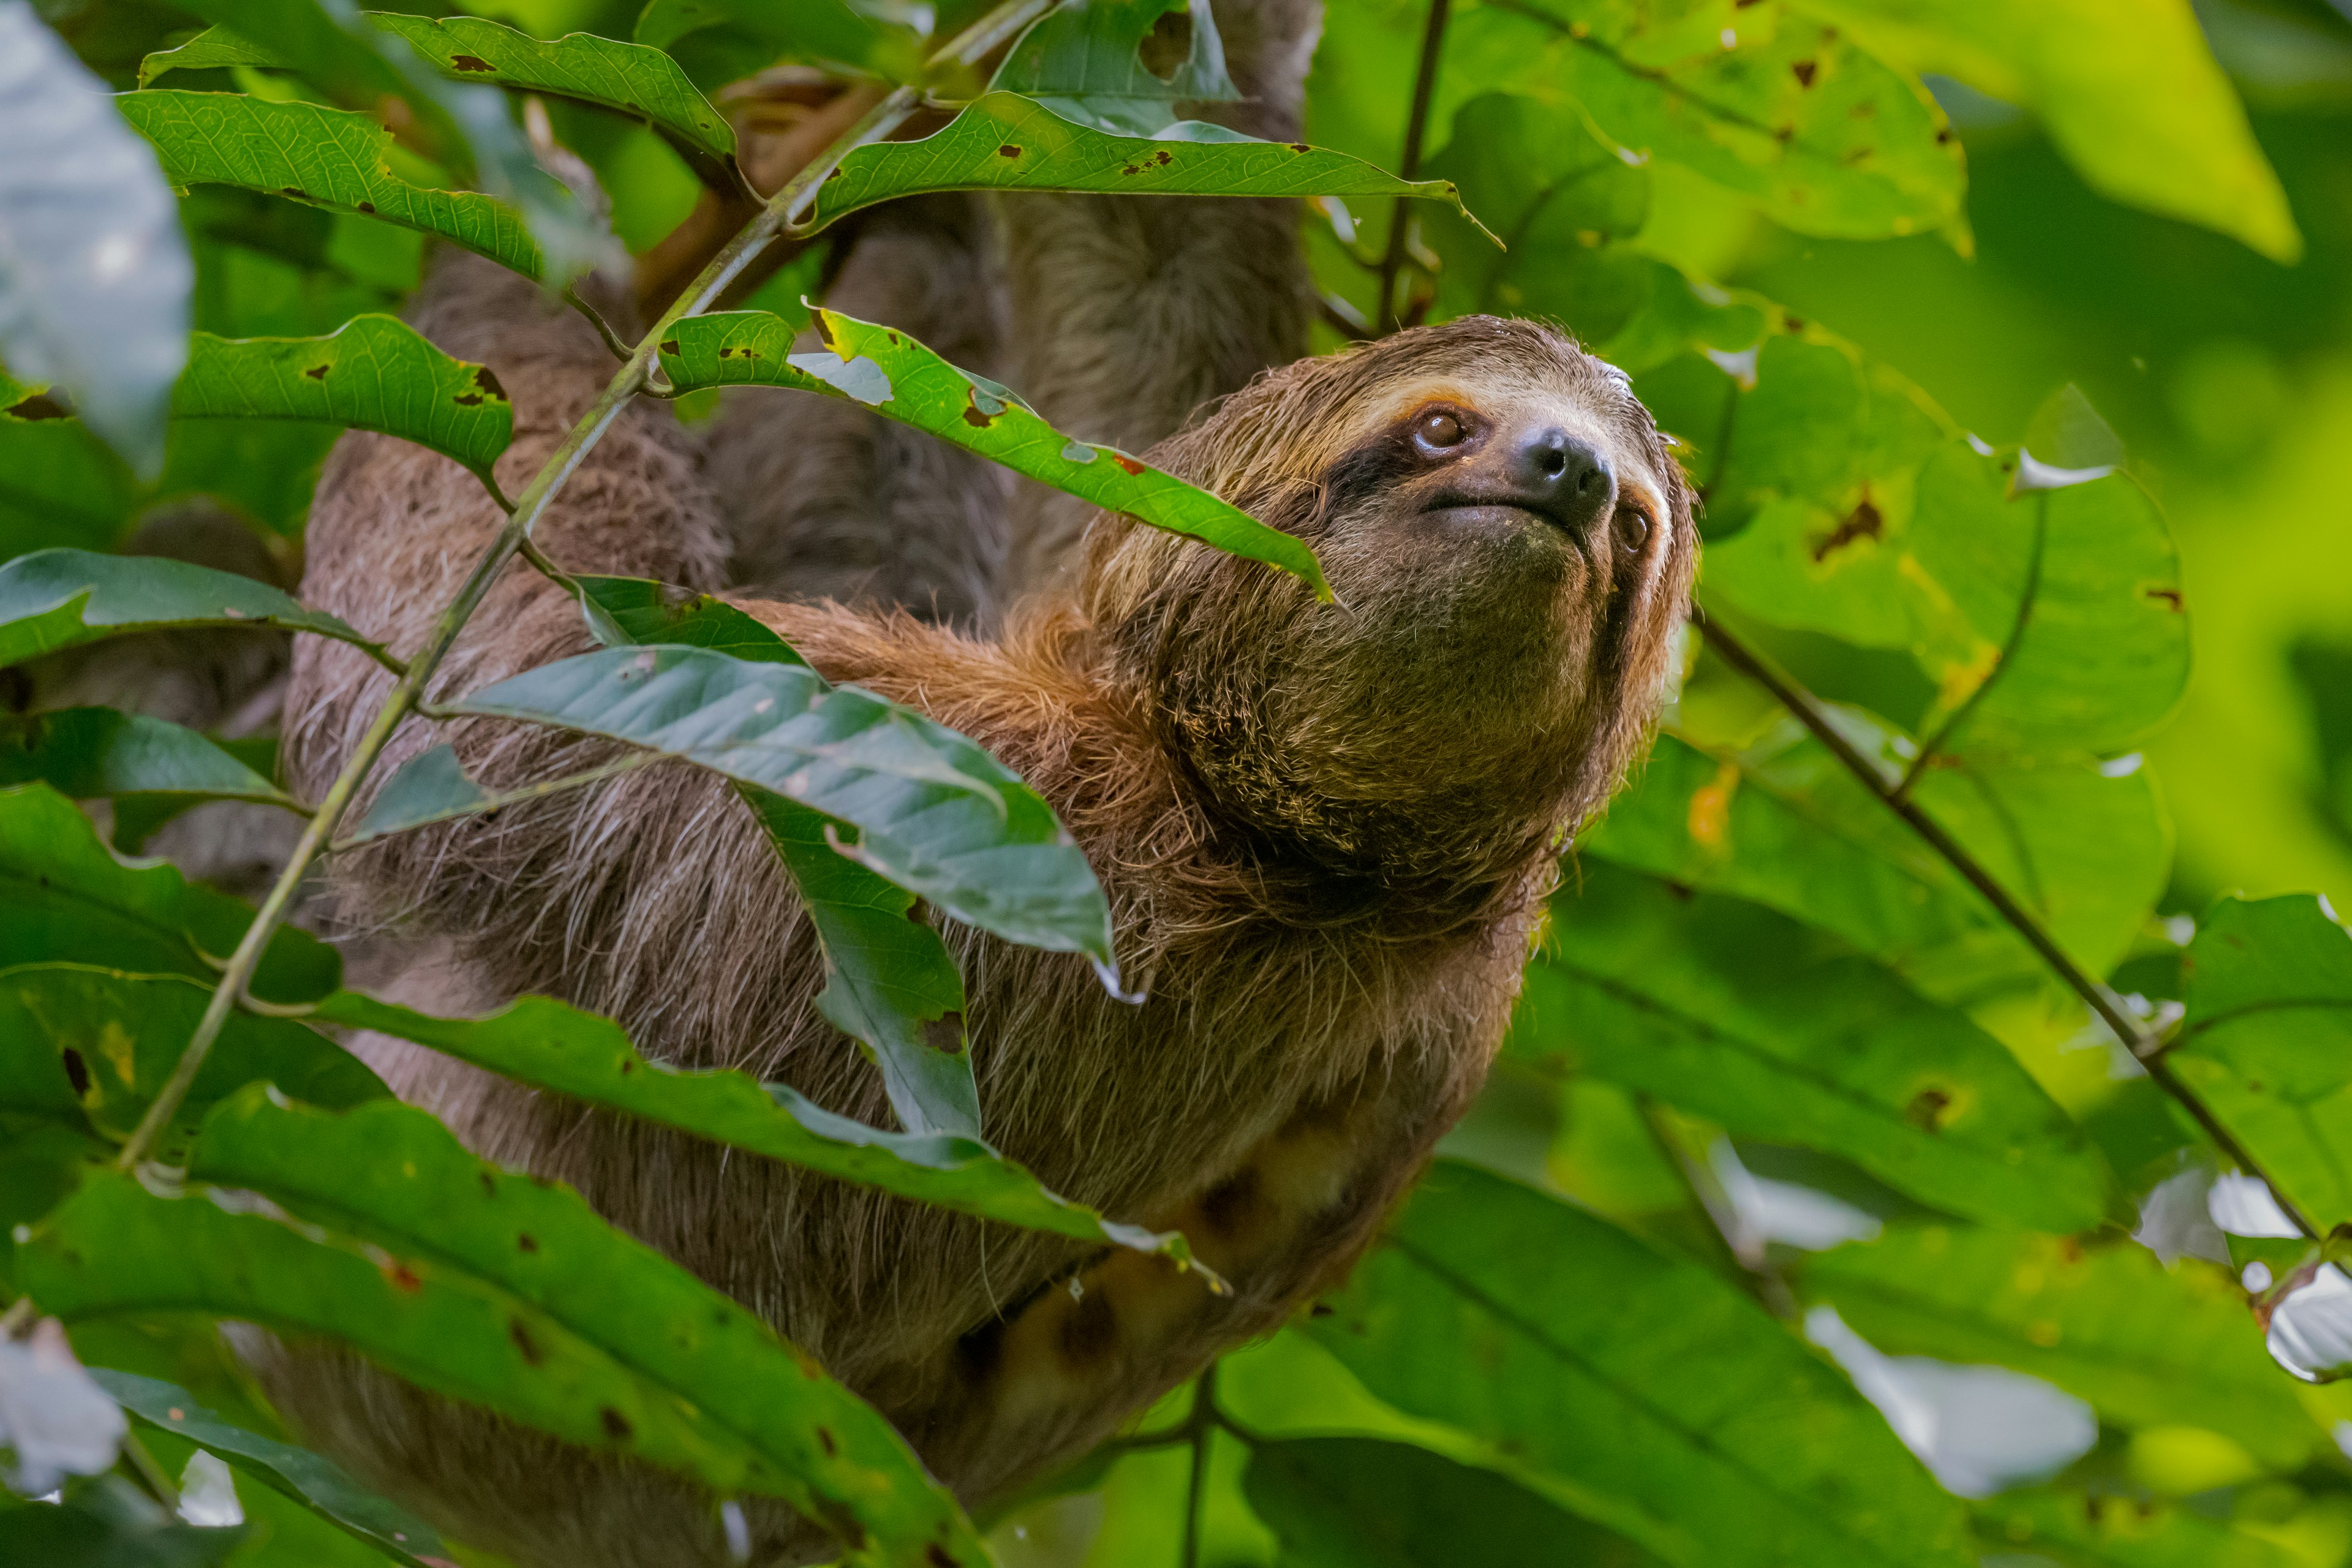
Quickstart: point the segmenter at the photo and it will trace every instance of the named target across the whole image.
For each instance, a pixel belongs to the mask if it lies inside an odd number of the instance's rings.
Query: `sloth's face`
[[[1676,651],[1696,553],[1687,488],[1664,441],[1622,375],[1543,326],[1475,317],[1276,372],[1154,455],[1315,548],[1340,603],[1322,605],[1265,567],[1131,536],[1097,564],[1096,605],[1168,716],[1171,741],[1219,804],[1268,829],[1289,828],[1334,859],[1395,859],[1398,835],[1430,835],[1433,817],[1450,816],[1489,839],[1579,819],[1603,802],[1646,734]]]

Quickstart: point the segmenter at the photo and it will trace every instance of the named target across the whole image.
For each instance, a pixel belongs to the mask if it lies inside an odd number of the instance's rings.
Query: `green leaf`
[[[189,1392],[172,1384],[100,1366],[91,1369],[91,1377],[117,1402],[150,1426],[178,1435],[215,1455],[408,1568],[428,1568],[419,1558],[443,1555],[446,1550],[432,1529],[402,1508],[362,1489],[333,1463],[305,1449],[270,1439],[232,1424],[205,1407]]]
[[[577,32],[546,41],[484,18],[463,16],[437,17],[373,11],[367,21],[403,38],[436,68],[460,80],[481,82],[576,100],[642,118],[689,159],[730,161],[736,152],[733,128],[667,55],[657,49]],[[225,27],[214,27],[176,48],[149,56],[140,66],[142,88],[172,70],[236,65],[283,67],[286,58]]]
[[[1515,1057],[1615,1081],[1708,1119],[1734,1135],[1832,1152],[1930,1206],[1969,1217],[2063,1231],[2096,1225],[2107,1213],[2112,1180],[2099,1150],[2000,1045],[1961,1013],[1927,1003],[1874,963],[1763,908],[1713,894],[1692,894],[1612,868],[1588,867],[1580,889],[1556,898],[1549,934],[1507,1047]]]
[[[743,793],[789,869],[825,956],[826,984],[815,1005],[827,1020],[856,1040],[882,1072],[892,1110],[909,1133],[937,1133],[978,1140],[982,1130],[978,1093],[963,1019],[965,998],[960,973],[940,934],[914,916],[914,897],[835,849],[828,836],[834,819],[778,795],[741,785]]]
[[[826,967],[827,984],[815,1003],[822,1016],[854,1038],[881,1070],[892,1109],[908,1132],[982,1136],[978,1091],[962,1022],[964,999],[960,973],[937,931],[913,917],[913,897],[838,851],[827,830],[848,831],[845,826],[770,791],[738,784],[789,870],[815,931]],[[605,644],[678,643],[718,649],[756,662],[804,666],[803,658],[773,630],[724,602],[640,579],[593,577],[576,579],[592,627]]]
[[[915,29],[898,20],[896,7],[847,4],[843,0],[803,0],[782,6],[767,0],[649,0],[635,26],[634,40],[712,67],[697,79],[708,83],[734,80],[772,64],[781,56],[850,68],[854,71],[903,82],[917,81],[924,73],[924,41]]]
[[[2150,1251],[2120,1237],[2089,1245],[2072,1238],[1941,1226],[1892,1227],[1874,1241],[1847,1246],[1805,1259],[1795,1281],[1808,1300],[1827,1300],[1856,1331],[1886,1353],[2004,1365],[2044,1379],[2090,1403],[2107,1420],[2129,1426],[2189,1424],[2228,1436],[2268,1465],[2290,1471],[2329,1443],[2263,1348],[2262,1331],[2227,1274],[2190,1258],[2168,1271]]]
[[[2179,6],[2148,7],[2133,0],[1796,0],[1802,9],[1846,29],[1870,52],[1906,69],[1949,75],[1990,96],[2028,109],[2089,185],[2115,200],[2219,230],[2282,264],[2299,260],[2304,247],[2286,199],[2193,13]]]
[[[739,1071],[683,1071],[647,1062],[615,1024],[546,998],[525,997],[499,1013],[478,1020],[436,1018],[346,991],[320,1005],[319,1018],[415,1041],[477,1067],[596,1106],[934,1206],[1078,1240],[1168,1255],[1181,1264],[1191,1257],[1183,1237],[1108,1221],[1044,1189],[1029,1173],[976,1141],[937,1134],[890,1133],[826,1111],[784,1085],[761,1085]]]
[[[1600,1219],[1469,1166],[1444,1161],[1411,1199],[1380,1246],[1308,1331],[1386,1402],[1493,1443],[1577,1512],[1627,1534],[1668,1562],[1697,1568],[1969,1563],[1962,1515],[1850,1384],[1739,1290],[1697,1264],[1670,1260]]]
[[[207,1117],[184,1197],[158,1197],[124,1173],[94,1174],[16,1250],[20,1282],[64,1320],[166,1310],[194,1310],[339,1340],[416,1384],[480,1405],[593,1450],[622,1453],[681,1473],[723,1494],[748,1489],[782,1498],[839,1536],[863,1530],[868,1538],[847,1563],[917,1562],[926,1543],[984,1562],[968,1524],[890,1427],[748,1310],[604,1223],[570,1189],[502,1173],[472,1156],[427,1112],[385,1100],[339,1115],[283,1104],[257,1086]],[[257,1211],[208,1182],[261,1194],[310,1223]]]
[[[1926,90],[1824,26],[1771,0],[1740,7],[1603,5],[1589,0],[1529,0],[1468,9],[1454,21],[1446,37],[1444,71],[1455,93],[1501,89],[1578,106],[1598,132],[1634,157],[1669,159],[1751,199],[1776,223],[1801,233],[1861,238],[1927,232],[1960,224],[1964,171],[1960,146]]]
[[[511,439],[513,409],[503,388],[488,366],[453,358],[394,316],[361,314],[327,337],[227,340],[196,332],[187,369],[173,392],[173,413],[182,417],[317,421],[396,436],[459,461],[495,489],[491,466]]]
[[[156,147],[167,179],[178,185],[217,184],[244,187],[341,212],[362,214],[442,238],[536,279],[545,270],[541,250],[514,209],[480,193],[426,189],[393,175],[385,160],[390,133],[364,114],[299,101],[271,102],[241,95],[158,89],[119,98],[120,111]]]
[[[1223,500],[1110,447],[1079,442],[1056,430],[1009,391],[957,368],[898,331],[819,309],[814,321],[827,353],[794,353],[793,326],[766,312],[730,312],[681,321],[659,346],[663,368],[681,390],[730,384],[788,386],[855,401],[1066,492],[1238,555],[1271,563],[1300,578],[1327,601],[1331,595],[1312,551],[1297,538],[1264,524]]]
[[[823,184],[806,222],[818,228],[860,208],[911,194],[961,189],[1103,192],[1128,195],[1413,196],[1461,205],[1453,187],[1441,181],[1405,182],[1358,158],[1306,144],[1263,142],[1200,121],[1180,121],[1150,139],[1113,135],[1063,119],[1043,105],[1013,94],[991,92],[971,103],[943,129],[919,141],[867,144],[850,153]]]
[[[2053,1553],[2071,1568],[2295,1568],[2296,1560],[2285,1548],[2207,1516],[2187,1503],[2143,1496],[2039,1488],[2007,1491],[1975,1504],[1975,1530],[1988,1552]]]
[[[17,966],[0,974],[0,1108],[85,1125],[117,1142],[129,1136],[176,1067],[210,997],[210,987],[183,976],[130,974],[74,963]],[[173,1158],[184,1153],[188,1134],[206,1110],[252,1081],[267,1081],[295,1099],[338,1110],[388,1096],[390,1090],[357,1058],[299,1022],[233,1011],[191,1088],[173,1135],[163,1152]]]
[[[2315,897],[2288,896],[2254,900],[2225,898],[2210,910],[2188,952],[2187,1013],[2165,1061],[2324,1234],[2352,1217],[2352,937]]]
[[[0,1491],[0,1542],[5,1543],[9,1563],[39,1568],[215,1568],[251,1539],[249,1527],[199,1529],[183,1523],[120,1476],[108,1474],[56,1502],[25,1500]]]
[[[1254,1445],[1243,1485],[1251,1509],[1282,1542],[1284,1568],[1454,1568],[1465,1563],[1573,1563],[1580,1568],[1653,1568],[1660,1560],[1628,1540],[1583,1521],[1500,1474],[1464,1464],[1421,1447],[1370,1438],[1333,1436],[1273,1440]]]
[[[406,103],[415,135],[437,162],[517,211],[537,242],[553,281],[563,281],[597,265],[618,263],[624,257],[602,219],[589,215],[569,189],[541,166],[527,138],[509,112],[506,95],[491,88],[457,85],[435,71],[404,38],[372,25],[351,0],[189,0],[190,10],[267,42],[271,50],[348,107],[373,113],[389,95]]]
[[[0,789],[0,968],[54,961],[105,964],[125,971],[176,973],[211,982],[248,926],[253,911],[233,898],[188,882],[170,865],[125,866],[108,854],[88,817],[45,784]],[[252,987],[253,994],[273,1003],[307,1003],[332,991],[340,981],[337,952],[302,931],[281,926],[270,939]]]
[[[119,557],[70,549],[50,549],[18,557],[0,566],[0,666],[12,665],[103,637],[169,627],[257,626],[328,636],[381,655],[381,647],[333,616],[307,607],[279,590],[242,575],[159,557]]]
[[[1078,0],[1058,5],[1034,23],[1009,52],[989,83],[990,90],[1018,93],[1041,102],[1063,118],[1118,134],[1149,136],[1177,121],[1177,102],[1233,101],[1243,96],[1226,73],[1222,43],[1207,0]],[[1146,64],[1141,54],[1148,37],[1167,33],[1167,18],[1181,15],[1190,43],[1183,59],[1167,58],[1165,74]]]
[[[1951,749],[1999,756],[2108,754],[2145,734],[2168,713],[2187,683],[2189,647],[2177,552],[2159,513],[2137,487],[2120,475],[2005,500],[2010,466],[1952,445],[1921,467],[1908,513],[1885,496],[1840,521],[1813,505],[1766,505],[1744,533],[1709,550],[1708,591],[1775,625],[1820,631],[1862,646],[1906,648],[1938,688],[1938,701],[1920,727]]]
[[[152,479],[163,462],[166,404],[184,358],[194,270],[171,193],[150,152],[124,130],[103,87],[26,5],[0,8],[0,143],[10,150],[0,163],[0,357],[29,383],[65,385],[89,425],[144,478]]]
[[[160,796],[167,800],[134,802],[148,816],[167,802],[183,805],[200,800],[239,799],[301,810],[299,805],[232,753],[202,734],[159,719],[90,706],[0,719],[0,785],[41,781],[72,798]]]
[[[471,815],[491,807],[498,799],[466,773],[453,749],[444,742],[405,762],[383,785],[360,820],[347,830],[341,843],[351,846],[434,822]]]
[[[674,755],[796,801],[858,829],[857,842],[844,852],[954,918],[1024,945],[1085,952],[1105,965],[1112,961],[1108,904],[1085,858],[1043,799],[971,741],[915,713],[853,687],[834,687],[805,667],[745,661],[698,648],[664,646],[593,652],[529,671],[469,696],[461,710],[559,725]]]

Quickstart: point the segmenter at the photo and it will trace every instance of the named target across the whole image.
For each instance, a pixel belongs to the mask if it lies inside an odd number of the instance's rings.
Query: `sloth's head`
[[[1677,648],[1696,551],[1681,468],[1622,375],[1539,323],[1476,317],[1403,332],[1348,353],[1301,361],[1262,378],[1151,454],[1155,461],[1311,544],[1340,602],[1321,605],[1288,575],[1143,528],[1102,530],[1088,567],[1087,606],[1188,772],[1221,816],[1331,868],[1391,881],[1473,877],[1593,811],[1615,786],[1647,734]]]

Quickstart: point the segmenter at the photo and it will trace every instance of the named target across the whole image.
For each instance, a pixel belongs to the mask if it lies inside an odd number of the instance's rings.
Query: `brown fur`
[[[742,598],[827,675],[901,700],[980,741],[1055,805],[1110,896],[1122,968],[1149,1001],[1114,999],[1077,957],[1034,952],[951,925],[989,1136],[1059,1191],[1121,1217],[1181,1228],[1235,1287],[1224,1299],[1162,1262],[971,1221],[570,1105],[389,1040],[362,1045],[404,1096],[432,1107],[482,1154],[573,1184],[604,1214],[751,1306],[891,1417],[939,1476],[977,1503],[1076,1455],[1225,1346],[1270,1330],[1346,1266],[1478,1084],[1504,1027],[1560,835],[1602,803],[1639,746],[1673,652],[1695,551],[1682,479],[1622,382],[1545,328],[1476,318],[1238,383],[1295,346],[1304,303],[1270,306],[1233,342],[1228,246],[1269,244],[1267,208],[1171,202],[1151,222],[1189,225],[1208,284],[1171,268],[1165,311],[1076,315],[1058,360],[1134,442],[1168,434],[1196,396],[1234,394],[1151,458],[1315,543],[1345,605],[1320,605],[1286,575],[1113,519],[1094,519],[1083,567],[981,637],[894,609]],[[357,907],[418,934],[404,997],[452,1010],[541,991],[616,1016],[659,1059],[744,1068],[869,1121],[887,1120],[878,1079],[814,1010],[822,963],[787,879],[723,782],[662,765],[564,795],[394,839],[336,868]],[[667,1477],[509,1427],[326,1352],[260,1352],[274,1395],[310,1437],[457,1535],[537,1567],[642,1568],[725,1560],[709,1502]],[[497,521],[459,469],[413,447],[358,435],[337,449],[311,526],[309,597],[404,650],[415,647]],[[719,587],[730,560],[794,559],[802,512],[783,495],[731,540],[676,422],[644,405],[625,416],[541,527],[540,542],[563,565]],[[1450,469],[1400,466],[1398,431],[1432,397],[1507,420],[1556,419],[1601,446],[1657,526],[1638,557],[1533,521],[1443,521],[1422,510]],[[520,409],[502,480],[518,485],[611,371],[593,336],[478,262],[445,262],[415,319],[449,351],[491,361]],[[504,576],[435,683],[453,694],[590,646],[573,605],[520,565]],[[305,641],[286,728],[293,777],[316,790],[340,763],[385,691],[383,671],[342,647]],[[1013,317],[1042,320],[1024,276],[1078,289],[1088,264],[1042,261],[1046,232],[1116,252],[1132,219],[1110,204],[1013,204]],[[493,785],[573,772],[610,748],[516,725],[405,729],[388,764],[445,737]],[[779,1504],[751,1510],[756,1562],[804,1561],[822,1542]],[[784,444],[818,403],[778,396],[765,438]],[[1003,511],[931,503],[918,526],[952,529]],[[1273,270],[1296,268],[1295,237],[1284,228]]]

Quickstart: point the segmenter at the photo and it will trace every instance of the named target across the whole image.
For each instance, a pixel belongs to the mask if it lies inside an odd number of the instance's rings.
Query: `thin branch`
[[[564,300],[587,319],[615,359],[625,364],[631,359],[634,350],[617,333],[605,319],[578,292],[576,286],[567,285],[563,293]]]
[[[1450,9],[1450,0],[1430,0],[1399,171],[1400,177],[1409,182],[1417,176],[1422,156],[1427,120]],[[1406,258],[1410,202],[1402,196],[1394,202],[1385,249],[1380,265],[1374,321],[1381,331],[1395,331],[1401,322],[1395,308],[1394,292],[1398,274]]]
[[[2163,1041],[2134,1016],[2114,991],[2081,968],[2043,926],[1938,823],[1899,790],[1899,782],[1841,734],[1819,701],[1695,605],[1691,614],[1707,644],[1728,664],[1766,689],[1867,789],[1952,866],[2137,1058],[2158,1087],[2182,1105],[2239,1168],[2266,1182],[2282,1208],[2307,1238],[2318,1239],[2319,1231],[2228,1130],[2188,1089],[2160,1058]]]
[[[176,1513],[180,1505],[179,1490],[173,1480],[140,1437],[135,1429],[126,1429],[122,1436],[120,1451],[136,1480],[143,1489],[168,1511]]]
[[[1212,1360],[1196,1379],[1194,1399],[1185,1426],[1192,1450],[1180,1563],[1181,1568],[1199,1568],[1202,1518],[1211,1441],[1219,1421],[1213,1394],[1217,1363]]]
[[[170,1078],[124,1145],[117,1163],[127,1170],[144,1159],[184,1101],[233,1008],[240,1002],[272,934],[286,917],[311,863],[329,844],[342,815],[395,731],[425,696],[427,684],[457,637],[563,484],[657,370],[657,346],[676,321],[706,310],[761,252],[798,221],[834,167],[854,148],[890,134],[913,113],[920,99],[915,89],[900,87],[877,104],[828,149],[789,180],[651,327],[610,384],[543,465],[399,679],[312,817],[229,962]],[[1048,0],[1009,0],[933,57],[933,63],[971,63],[1041,13]]]

